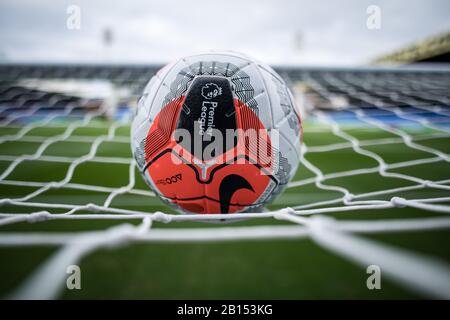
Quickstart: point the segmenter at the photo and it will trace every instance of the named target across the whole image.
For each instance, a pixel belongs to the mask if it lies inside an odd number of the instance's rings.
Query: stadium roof
[[[378,64],[382,64],[386,63],[391,64],[396,64],[420,62],[450,62],[450,31],[448,31],[428,38],[410,46],[399,50],[393,53],[376,59],[373,63]]]

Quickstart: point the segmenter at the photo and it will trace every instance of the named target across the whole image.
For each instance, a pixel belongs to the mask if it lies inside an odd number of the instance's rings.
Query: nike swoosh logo
[[[225,177],[221,182],[219,188],[219,198],[221,209],[221,213],[228,213],[229,208],[232,196],[237,191],[241,189],[245,189],[250,190],[253,192],[255,191],[247,180],[240,176],[235,174],[232,174]]]

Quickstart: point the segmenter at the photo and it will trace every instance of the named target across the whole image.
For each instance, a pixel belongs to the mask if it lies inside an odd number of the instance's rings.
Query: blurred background
[[[228,1],[210,0],[179,1],[173,0],[158,1],[136,0],[132,1],[46,0],[1,0],[0,5],[0,62],[105,63],[166,63],[186,54],[207,50],[234,50],[243,52],[272,65],[359,65],[366,64],[400,49],[416,45],[427,38],[445,35],[450,28],[450,2],[446,0],[422,0],[404,1],[374,0],[312,1],[286,0],[275,1],[261,0],[232,0]],[[447,34],[446,51],[449,46]]]
[[[20,287],[27,298],[29,288],[37,297],[90,298],[166,298],[325,299],[450,297],[448,282],[450,271],[450,240],[448,213],[450,135],[450,0],[343,0],[339,1],[259,0],[124,1],[84,0],[0,0],[0,262],[0,297],[9,296]],[[397,257],[404,254],[415,259],[411,265],[421,275],[405,281],[402,274],[383,278],[382,290],[368,290],[366,266],[324,246],[310,237],[303,239],[263,239],[256,241],[185,243],[133,243],[119,248],[111,247],[103,240],[93,252],[82,252],[72,261],[82,269],[82,290],[61,289],[46,295],[37,287],[27,287],[41,269],[65,250],[70,238],[98,230],[100,239],[113,228],[125,223],[138,224],[138,220],[83,220],[93,207],[85,204],[101,206],[100,214],[119,209],[150,213],[158,211],[176,213],[150,192],[134,165],[130,148],[130,119],[146,84],[162,65],[186,55],[208,50],[232,50],[242,52],[273,66],[292,90],[302,115],[304,156],[300,168],[286,190],[268,209],[275,210],[289,206],[297,210],[346,205],[344,190],[354,199],[369,206],[373,200],[387,205],[387,209],[331,213],[326,215],[336,221],[375,224],[376,233],[358,235],[384,252],[393,246]],[[190,222],[164,224],[154,221],[153,229],[222,228],[223,224],[205,224]],[[226,226],[239,228],[282,225],[290,223],[268,218],[242,221]],[[424,201],[415,208],[389,208],[393,196]],[[433,277],[444,290],[431,293],[410,285]],[[50,278],[39,277],[44,284],[53,284],[67,276],[64,269],[50,273]],[[436,268],[420,268],[413,264],[417,262],[438,262],[443,278],[436,278]],[[384,169],[411,177],[407,179],[386,177],[378,159],[386,162]],[[422,209],[428,198],[440,208],[437,213]],[[62,240],[45,245],[39,241],[62,233]],[[380,157],[363,155],[354,149],[356,139],[361,147]],[[396,228],[401,222],[414,222],[417,228]],[[377,228],[377,223],[388,226],[388,221],[397,220],[393,227]],[[58,219],[68,212],[73,213],[73,220]],[[333,123],[348,136],[335,134]],[[359,255],[371,257],[372,252],[360,250]],[[321,186],[317,180],[322,180],[334,190]]]

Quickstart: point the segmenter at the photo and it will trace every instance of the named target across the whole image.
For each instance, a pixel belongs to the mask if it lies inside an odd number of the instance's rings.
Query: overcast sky
[[[450,0],[349,0],[343,1],[301,0],[166,0],[162,1],[140,0],[117,1],[87,0],[0,0],[0,60],[4,61],[149,63],[154,62],[167,62],[186,54],[213,49],[218,50],[226,49],[244,52],[266,62],[275,64],[340,65],[352,65],[363,64],[378,56],[433,34],[450,30]],[[381,10],[381,30],[369,30],[366,25],[368,16],[366,12],[368,5],[377,5]],[[67,28],[67,7],[75,4],[81,9],[80,30]],[[104,28],[112,29],[113,41],[109,48],[101,41]]]

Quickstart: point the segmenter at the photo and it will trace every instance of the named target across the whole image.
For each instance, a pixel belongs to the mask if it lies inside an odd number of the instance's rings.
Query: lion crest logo
[[[202,87],[201,93],[204,98],[209,100],[217,97],[221,95],[222,93],[222,88],[217,85],[218,84],[212,83],[208,83]]]

